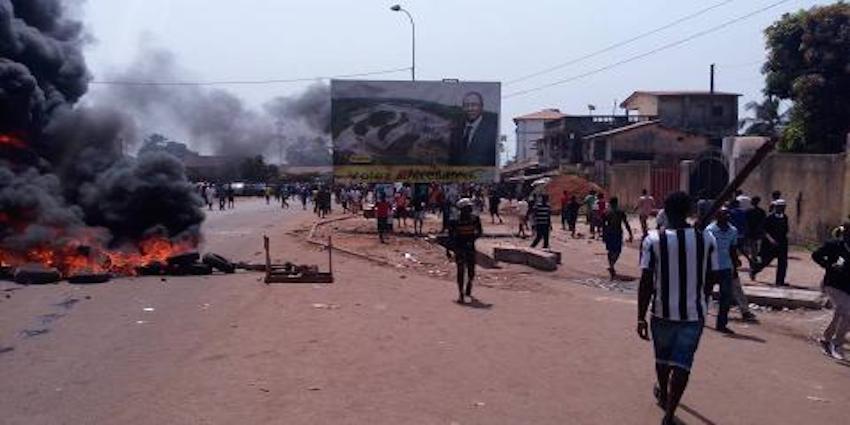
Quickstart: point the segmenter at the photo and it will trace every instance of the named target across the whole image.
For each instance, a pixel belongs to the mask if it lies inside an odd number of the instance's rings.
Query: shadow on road
[[[758,337],[750,335],[741,334],[740,332],[735,334],[724,335],[727,338],[746,341],[761,343],[763,344],[767,342],[765,339]]]
[[[462,304],[459,304],[460,306],[475,309],[479,309],[488,310],[492,308],[494,304],[485,303],[474,297],[471,297],[471,302]]]
[[[698,420],[699,420],[701,424],[706,425],[717,425],[716,423],[709,419],[704,416],[695,410],[686,405],[683,402],[680,406],[680,409],[688,413]],[[679,420],[679,423],[683,424],[687,424],[686,423]]]

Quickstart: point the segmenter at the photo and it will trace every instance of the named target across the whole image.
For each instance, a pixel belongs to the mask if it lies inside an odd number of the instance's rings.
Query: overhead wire
[[[504,95],[502,99],[506,99],[524,95],[567,83],[599,73],[655,54],[673,48],[730,26],[793,0],[780,0],[740,16],[673,42],[665,44],[656,48],[598,68],[570,77],[527,89],[517,91]]]
[[[304,82],[328,79],[354,78],[395,73],[405,71],[409,71],[411,67],[400,68],[357,73],[328,76],[307,77],[283,79],[246,80],[214,81],[144,81],[122,80],[94,80],[89,84],[100,85],[147,86],[212,86],[235,85],[265,85]]]
[[[724,0],[697,11],[693,13],[679,18],[666,24],[633,37],[610,45],[606,47],[567,61],[536,72],[525,75],[512,80],[506,81],[503,85],[510,85],[552,72],[553,71],[567,67],[597,56],[666,30],[680,24],[705,14],[713,10],[728,4],[736,0]]]

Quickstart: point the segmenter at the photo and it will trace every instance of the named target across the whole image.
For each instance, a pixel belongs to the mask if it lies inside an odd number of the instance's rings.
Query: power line
[[[673,27],[679,24],[695,18],[732,2],[736,0],[724,0],[686,16],[677,19],[669,23],[626,40],[612,44],[604,48],[553,66],[503,83],[509,85],[530,79],[583,61],[642,39]]]
[[[681,45],[698,38],[720,30],[768,10],[789,2],[793,0],[781,0],[741,16],[705,30],[696,33],[683,39],[663,45],[654,49],[602,67],[564,79],[527,89],[507,94],[502,97],[506,99],[523,95],[570,82],[592,75],[626,64]]]
[[[411,67],[405,67],[393,69],[383,70],[351,74],[345,74],[330,76],[321,76],[306,78],[251,80],[217,81],[141,81],[119,80],[93,81],[89,84],[102,85],[146,86],[208,86],[231,85],[262,85],[279,84],[314,81],[324,79],[352,78],[395,73],[405,71],[409,71]]]

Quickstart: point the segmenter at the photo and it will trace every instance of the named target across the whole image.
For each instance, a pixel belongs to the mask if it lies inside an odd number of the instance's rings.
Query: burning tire
[[[56,268],[49,268],[39,264],[27,264],[21,266],[16,269],[13,278],[16,283],[24,285],[40,285],[58,283],[61,279],[61,274]]]
[[[197,264],[200,259],[200,254],[197,252],[191,252],[189,253],[181,254],[170,257],[166,260],[169,266],[187,266]]]
[[[208,275],[212,274],[212,268],[210,265],[201,263],[195,263],[193,264],[176,265],[169,267],[168,274],[176,276],[185,276]]]
[[[233,263],[221,256],[213,253],[208,253],[203,256],[203,263],[210,266],[215,269],[225,273],[230,274],[235,273],[236,267]]]
[[[140,276],[156,276],[164,274],[166,268],[163,264],[158,262],[154,262],[137,268],[136,271]]]

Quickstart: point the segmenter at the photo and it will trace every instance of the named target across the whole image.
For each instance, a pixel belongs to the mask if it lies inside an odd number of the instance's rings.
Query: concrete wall
[[[516,138],[517,148],[516,157],[517,161],[529,159],[537,159],[537,150],[536,141],[543,138],[545,134],[544,127],[545,120],[520,120],[516,122]]]
[[[680,160],[695,158],[711,146],[708,137],[685,133],[656,125],[650,125],[644,127],[606,137],[608,152],[606,152],[606,159],[615,162],[629,160],[651,160],[658,162],[677,164]]]
[[[752,174],[741,188],[750,196],[757,195],[762,197],[765,209],[769,203],[771,191],[780,190],[788,204],[787,210],[791,232],[792,241],[796,243],[815,243],[823,241],[827,236],[830,229],[842,223],[848,212],[850,193],[850,169],[846,154],[819,155],[774,153],[769,156]],[[734,160],[736,169],[741,169],[751,156],[742,156]]]
[[[618,197],[622,207],[627,208],[633,208],[637,203],[643,189],[649,190],[651,186],[651,175],[652,163],[649,161],[633,161],[631,162],[611,165],[607,167],[607,179],[609,196],[614,196]]]
[[[668,126],[715,137],[723,137],[737,133],[738,121],[738,107],[737,96],[705,95],[684,95],[680,96],[663,96],[659,98],[658,107],[658,114],[663,124]],[[713,110],[716,106],[720,112],[720,115],[714,115]]]

